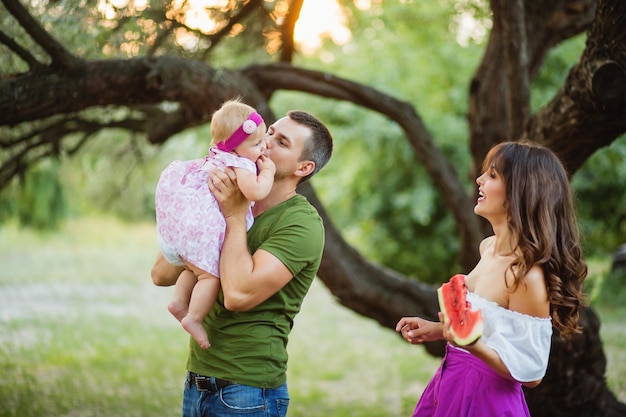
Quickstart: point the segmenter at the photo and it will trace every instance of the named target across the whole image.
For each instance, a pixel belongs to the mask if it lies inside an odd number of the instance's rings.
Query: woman
[[[484,322],[483,336],[472,345],[461,348],[455,345],[449,331],[449,323],[444,323],[440,312],[440,322],[431,322],[418,317],[404,317],[395,327],[409,343],[415,344],[441,339],[447,340],[446,354],[441,365],[417,404],[413,416],[530,416],[521,386],[536,387],[546,373],[553,327],[563,338],[581,331],[578,324],[579,308],[584,303],[583,284],[588,269],[583,259],[568,175],[559,159],[549,149],[530,142],[503,142],[491,149],[483,163],[482,174],[476,179],[479,189],[475,212],[489,221],[495,233],[480,242],[480,261],[466,277],[468,292],[467,298],[473,309],[480,308]]]

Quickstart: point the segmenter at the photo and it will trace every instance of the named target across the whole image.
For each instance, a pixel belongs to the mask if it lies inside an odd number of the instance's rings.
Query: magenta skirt
[[[447,345],[445,355],[440,366],[423,393],[412,415],[416,417],[530,417],[521,384],[517,382],[501,377],[481,360],[468,353]]]

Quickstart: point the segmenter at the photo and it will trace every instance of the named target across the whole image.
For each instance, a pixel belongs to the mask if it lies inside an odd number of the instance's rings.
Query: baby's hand
[[[270,158],[265,155],[261,155],[256,161],[257,167],[259,171],[267,170],[274,174],[276,170],[276,168],[275,164]]]

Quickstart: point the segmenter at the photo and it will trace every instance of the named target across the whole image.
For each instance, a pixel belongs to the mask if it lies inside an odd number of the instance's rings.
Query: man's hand
[[[208,183],[209,188],[215,197],[225,218],[234,217],[243,217],[244,221],[250,203],[241,192],[237,184],[237,179],[236,174],[233,168],[227,167],[224,171],[216,170],[211,172]]]
[[[179,275],[184,269],[183,267],[177,266],[172,265],[168,263],[159,251],[155,263],[152,268],[151,273],[151,277],[154,284],[158,286],[169,286],[175,284]]]

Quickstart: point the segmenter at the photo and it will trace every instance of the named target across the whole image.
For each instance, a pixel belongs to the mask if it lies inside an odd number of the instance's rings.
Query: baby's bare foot
[[[208,335],[201,321],[196,321],[192,319],[188,314],[181,321],[182,326],[187,332],[191,334],[196,341],[204,350],[211,346],[208,339]]]
[[[187,315],[188,307],[186,304],[178,300],[172,300],[168,305],[168,311],[180,322],[181,322],[183,318]]]

